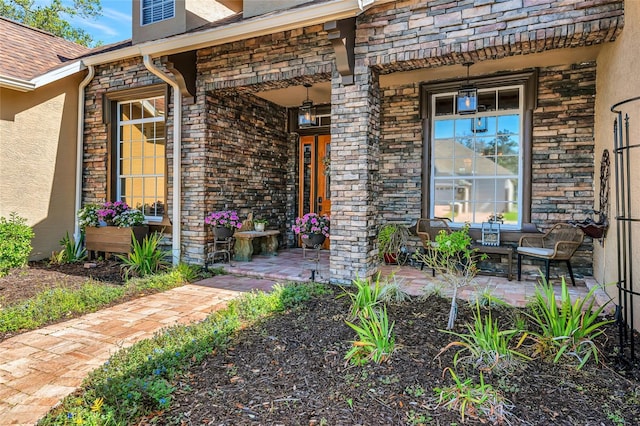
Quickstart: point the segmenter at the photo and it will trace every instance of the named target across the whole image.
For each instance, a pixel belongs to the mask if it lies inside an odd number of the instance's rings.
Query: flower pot
[[[302,234],[301,236],[301,240],[304,245],[309,248],[314,248],[322,245],[326,239],[325,235],[321,234]]]
[[[394,265],[398,263],[397,258],[397,254],[395,253],[384,253],[383,256],[384,261],[387,265],[388,264]]]
[[[265,229],[265,223],[254,223],[254,227],[255,231],[259,232],[263,232]]]
[[[85,244],[87,251],[91,252],[120,253],[131,253],[132,237],[132,232],[139,244],[149,232],[149,227],[145,225],[142,226],[126,227],[105,226],[103,227],[86,227],[85,232]]]
[[[212,228],[214,236],[218,239],[226,239],[230,237],[234,234],[235,228],[230,228],[219,226],[217,226]]]

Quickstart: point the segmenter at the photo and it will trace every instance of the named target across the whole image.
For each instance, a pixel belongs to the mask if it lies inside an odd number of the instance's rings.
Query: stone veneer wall
[[[290,195],[288,191],[288,172],[293,163],[289,160],[295,157],[295,146],[290,141],[286,131],[287,109],[279,106],[252,95],[235,92],[227,93],[212,92],[206,97],[208,124],[207,136],[208,164],[206,172],[206,212],[221,210],[236,210],[243,219],[252,211],[254,218],[264,218],[269,220],[269,228],[281,230],[281,245],[285,241],[286,221]]]
[[[110,165],[109,153],[111,148],[111,141],[109,141],[109,125],[104,123],[103,114],[103,96],[108,93],[163,83],[160,79],[147,71],[142,62],[142,58],[134,58],[95,67],[95,76],[85,90],[85,110],[82,203],[101,203],[107,201],[115,189],[109,188],[109,167],[116,167]],[[171,143],[172,127],[172,104],[168,98],[167,103],[167,148],[170,164],[173,148]],[[168,206],[170,212],[171,197],[169,197]],[[170,172],[172,166],[168,165]]]
[[[363,58],[367,65],[380,69],[383,74],[393,72],[494,59],[521,54],[528,54],[554,49],[594,45],[615,39],[623,27],[624,0],[512,0],[497,2],[491,1],[445,0],[429,2],[414,0],[413,1],[391,2],[372,8],[359,17],[356,44],[356,53]]]
[[[538,106],[533,115],[532,168],[532,221],[543,231],[558,222],[583,219],[587,211],[594,208],[594,142],[595,62],[581,64],[563,65],[539,69]],[[422,124],[419,114],[419,83],[385,88],[382,103],[382,124],[380,154],[380,169],[381,189],[379,212],[384,222],[393,222],[411,225],[421,214],[421,199],[423,143]],[[586,240],[573,259],[576,272],[590,275],[592,271],[592,240]],[[538,265],[527,269],[535,271]]]

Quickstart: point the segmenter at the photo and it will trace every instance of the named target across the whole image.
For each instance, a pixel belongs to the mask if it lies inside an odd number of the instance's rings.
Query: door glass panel
[[[311,201],[312,167],[312,148],[310,144],[305,144],[303,148],[303,166],[302,199],[302,211],[306,213],[311,211]]]

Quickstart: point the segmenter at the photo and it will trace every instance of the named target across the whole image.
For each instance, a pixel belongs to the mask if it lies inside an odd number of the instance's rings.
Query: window
[[[141,25],[146,25],[154,23],[173,18],[175,13],[175,0],[142,0],[141,5]]]
[[[453,222],[453,226],[468,222],[473,227],[479,227],[491,218],[501,217],[504,222],[503,228],[517,230],[530,220],[530,173],[531,167],[530,148],[532,111],[535,107],[535,71],[501,78],[494,77],[473,82],[478,89],[478,111],[472,114],[459,114],[456,110],[456,96],[461,83],[451,82],[424,86],[423,95],[423,116],[427,119],[425,137],[425,170],[428,181],[423,189],[423,202],[425,214],[431,217],[447,217]]]
[[[161,219],[165,212],[166,201],[165,196],[166,137],[165,126],[165,96],[136,100],[117,102],[117,179],[116,183],[117,199],[125,201],[128,205],[142,210],[147,220],[156,221]]]

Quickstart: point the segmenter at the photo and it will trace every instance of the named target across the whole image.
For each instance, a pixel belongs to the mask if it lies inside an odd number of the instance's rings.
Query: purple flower
[[[242,227],[242,222],[239,217],[236,211],[220,211],[218,212],[213,212],[209,213],[205,219],[205,223],[211,226],[216,227],[220,226],[230,228],[238,228],[238,229]]]
[[[326,215],[321,216],[316,213],[308,213],[300,217],[296,218],[292,229],[295,234],[321,234],[327,237],[329,236],[330,224],[330,218]]]

